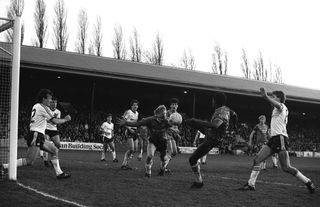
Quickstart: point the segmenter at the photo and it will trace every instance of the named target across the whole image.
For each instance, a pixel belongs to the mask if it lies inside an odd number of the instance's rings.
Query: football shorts
[[[31,144],[34,139],[35,139],[35,146],[40,147],[42,147],[45,141],[45,139],[44,134],[38,132],[32,131],[30,131],[27,136],[26,138],[27,144],[28,147],[32,146]]]
[[[288,137],[282,135],[279,135],[271,137],[267,144],[275,153],[277,153],[281,151],[287,151],[289,148],[289,142]]]
[[[50,130],[46,129],[45,132],[46,136],[47,135],[51,138],[57,135],[59,135],[59,131],[57,130]]]

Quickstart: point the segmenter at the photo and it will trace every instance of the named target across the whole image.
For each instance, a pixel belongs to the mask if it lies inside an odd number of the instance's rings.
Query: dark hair
[[[112,114],[111,113],[107,113],[106,117],[110,117],[111,116],[112,118]]]
[[[213,97],[215,102],[215,104],[219,107],[220,107],[226,104],[226,102],[227,98],[225,94],[221,92],[216,93]]]
[[[57,101],[58,100],[57,97],[52,97],[52,101]]]
[[[286,94],[285,96],[284,92],[280,91],[273,91],[272,94],[279,98],[280,98],[280,103],[285,103],[286,99]]]
[[[135,103],[139,104],[139,101],[135,99],[133,99],[132,101],[131,99],[130,106],[131,106]]]
[[[179,104],[179,99],[175,98],[171,98],[170,100],[170,104],[175,104],[175,103]]]
[[[51,95],[52,97],[53,94],[51,90],[47,89],[40,89],[40,90],[37,95],[36,102],[38,103],[42,103],[43,98],[47,98],[48,95]]]

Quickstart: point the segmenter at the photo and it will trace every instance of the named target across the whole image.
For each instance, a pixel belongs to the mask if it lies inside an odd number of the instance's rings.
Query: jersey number
[[[31,121],[29,122],[33,123],[35,121],[32,119],[35,115],[36,111],[36,109],[33,109],[31,113]]]
[[[288,110],[286,109],[285,120],[284,119],[286,125],[288,122]]]
[[[31,114],[31,118],[33,118],[35,116],[36,110],[37,109],[33,109]]]

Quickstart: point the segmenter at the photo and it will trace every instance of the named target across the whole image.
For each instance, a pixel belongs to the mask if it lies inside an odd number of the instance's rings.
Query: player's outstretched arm
[[[71,120],[71,116],[70,115],[66,115],[68,116],[64,116],[66,117],[62,119],[58,118],[51,118],[53,119],[49,120],[55,124],[63,124]]]
[[[134,127],[138,127],[144,125],[148,124],[147,123],[147,120],[149,119],[142,119],[141,121],[133,122],[129,122],[123,119],[118,119],[117,122],[120,126],[125,126]]]
[[[133,127],[138,127],[142,125],[141,122],[142,121],[132,122],[127,122],[126,120],[125,124],[126,126]]]
[[[260,89],[260,93],[262,97],[266,100],[273,106],[280,110],[282,109],[282,108],[281,104],[270,97],[268,96],[264,88],[262,86]]]

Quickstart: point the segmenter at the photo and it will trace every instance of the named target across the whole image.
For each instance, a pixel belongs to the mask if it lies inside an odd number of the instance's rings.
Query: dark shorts
[[[166,151],[167,145],[167,140],[165,139],[157,140],[153,139],[149,139],[149,142],[155,145],[156,149],[156,151],[162,152],[160,151]]]
[[[46,129],[45,132],[46,136],[47,135],[51,138],[57,135],[59,135],[59,131],[57,130],[50,130]]]
[[[110,143],[114,141],[114,138],[106,138],[105,136],[104,141],[104,143]]]
[[[27,136],[26,139],[28,148],[29,147],[30,147],[32,142],[34,138],[36,139],[35,146],[43,148],[42,147],[45,141],[45,136],[41,133],[33,131],[30,131]]]
[[[125,139],[128,140],[126,139],[131,139],[136,140],[138,138],[137,131],[136,129],[134,133],[131,133],[127,128],[125,131]]]
[[[100,136],[101,142],[102,143],[109,143],[113,141],[114,141],[114,140],[113,136],[112,138],[108,138],[105,136],[101,134]]]
[[[277,153],[281,151],[288,151],[289,147],[289,142],[288,137],[286,137],[282,135],[279,135],[271,137],[267,144],[275,153]]]

